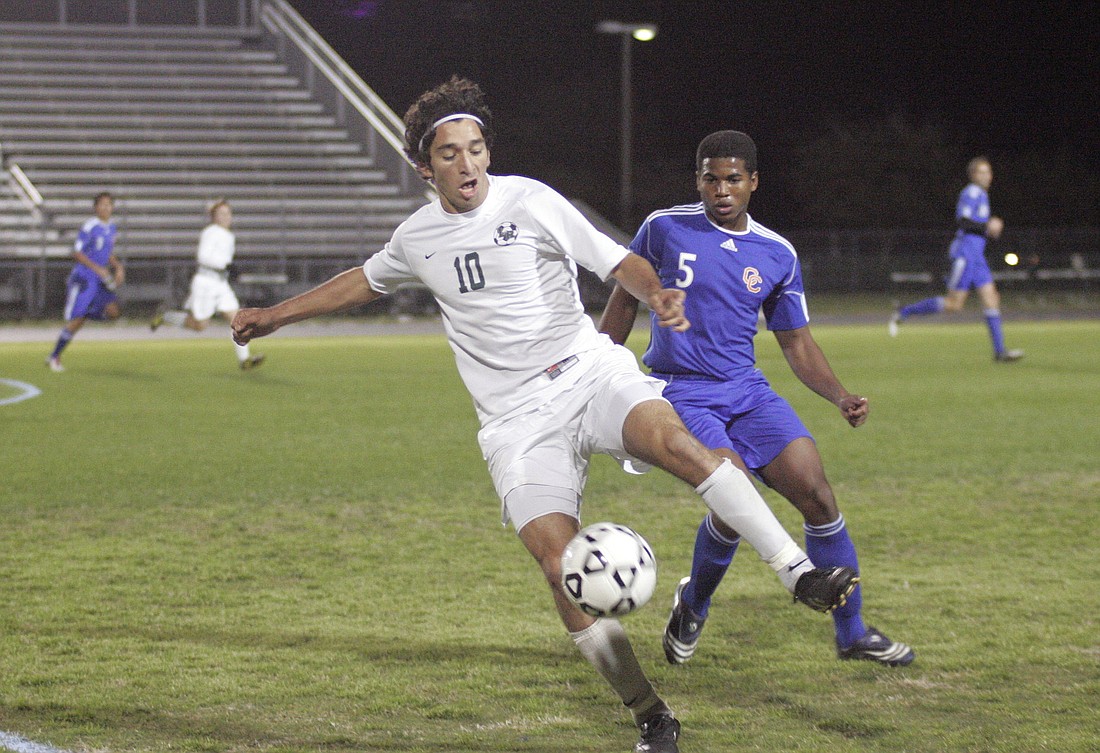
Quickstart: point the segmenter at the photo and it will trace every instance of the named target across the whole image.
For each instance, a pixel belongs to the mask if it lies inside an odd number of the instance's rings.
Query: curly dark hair
[[[740,158],[744,160],[746,169],[751,173],[757,171],[757,152],[755,144],[749,136],[741,131],[725,130],[710,134],[701,141],[698,147],[696,157],[696,170],[701,171],[703,160],[709,158]]]
[[[474,82],[456,75],[448,81],[422,94],[406,112],[403,118],[405,129],[405,153],[416,164],[427,165],[431,162],[429,152],[435,133],[430,132],[431,124],[448,115],[462,113],[474,115],[483,122],[481,130],[488,148],[492,147],[493,134],[491,113],[485,102],[484,91]]]

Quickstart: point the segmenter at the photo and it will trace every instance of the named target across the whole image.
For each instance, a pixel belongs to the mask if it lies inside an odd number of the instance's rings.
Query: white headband
[[[480,118],[474,115],[465,113],[455,113],[441,118],[435,121],[424,134],[421,139],[419,145],[419,151],[423,152],[425,139],[430,135],[441,125],[447,122],[462,119],[471,119],[484,129],[484,123]]]

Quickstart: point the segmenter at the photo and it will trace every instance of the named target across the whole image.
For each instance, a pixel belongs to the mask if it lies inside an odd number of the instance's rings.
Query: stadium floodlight
[[[604,20],[597,24],[597,32],[605,34],[622,34],[629,35],[638,41],[646,42],[651,41],[657,36],[658,25],[651,23],[627,23],[611,20]]]
[[[643,42],[651,41],[657,36],[658,26],[653,23],[629,23],[613,20],[602,20],[596,26],[596,31],[601,34],[618,35],[622,40],[621,67],[621,148],[620,171],[621,186],[620,199],[620,220],[624,230],[630,231],[629,224],[632,201],[631,160],[632,116],[631,89],[631,39]]]

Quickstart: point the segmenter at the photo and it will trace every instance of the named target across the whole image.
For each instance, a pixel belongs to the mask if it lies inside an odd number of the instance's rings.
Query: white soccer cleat
[[[47,365],[53,372],[58,373],[64,372],[65,368],[57,357],[51,357],[47,359]]]
[[[901,321],[900,316],[896,311],[891,317],[888,323],[888,333],[891,338],[897,338],[899,331],[899,325]]]

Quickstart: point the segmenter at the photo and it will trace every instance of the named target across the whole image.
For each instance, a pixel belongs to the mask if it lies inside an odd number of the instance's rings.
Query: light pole
[[[620,195],[620,220],[624,229],[628,230],[632,201],[631,158],[632,137],[631,66],[631,39],[645,42],[655,39],[658,28],[654,23],[628,23],[611,20],[603,20],[596,25],[597,33],[617,35],[621,36],[621,140],[620,173],[621,188]]]

